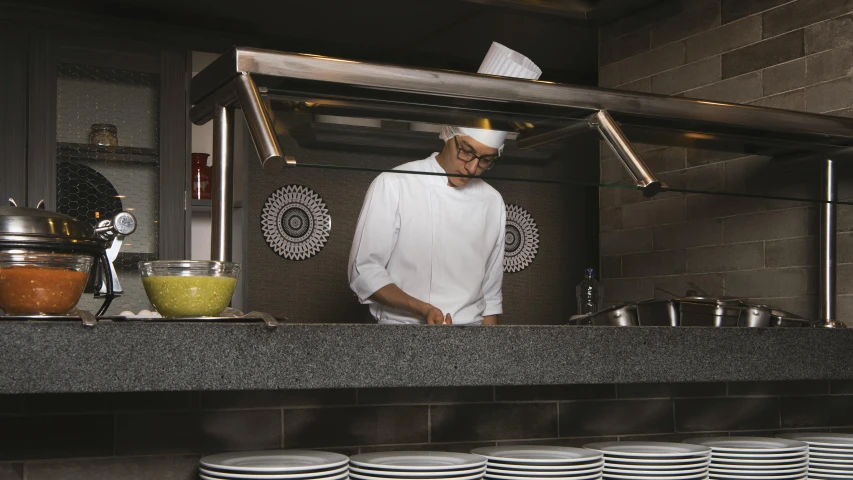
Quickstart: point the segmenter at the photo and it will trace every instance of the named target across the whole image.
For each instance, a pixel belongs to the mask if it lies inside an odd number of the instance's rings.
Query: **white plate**
[[[836,463],[825,461],[824,462],[820,461],[809,461],[809,467],[813,466],[819,468],[825,468],[840,469],[849,470],[847,469],[853,470],[853,464],[845,463]]]
[[[754,465],[767,464],[782,465],[800,463],[808,460],[808,455],[799,455],[795,457],[781,458],[775,458],[765,459],[760,457],[756,458],[737,458],[721,457],[716,455],[712,455],[711,462],[717,464],[743,464]]]
[[[847,454],[853,456],[853,449],[837,448],[825,447],[821,447],[810,445],[808,450],[811,452],[817,452],[838,453],[842,453]]]
[[[612,474],[604,474],[604,478],[609,479],[639,480],[648,480],[655,477],[650,477],[643,475],[632,475]],[[702,474],[687,476],[673,476],[659,477],[668,480],[703,480],[708,478],[707,473],[702,473]]]
[[[640,457],[663,458],[704,456],[710,453],[710,448],[676,443],[662,442],[624,441],[622,442],[600,442],[584,445],[584,448],[596,450],[600,451],[609,456],[630,457]]]
[[[349,466],[345,466],[331,470],[322,470],[309,472],[291,473],[263,474],[255,474],[215,471],[203,468],[200,468],[200,473],[212,478],[223,479],[257,479],[294,480],[311,480],[322,477],[333,477],[347,472]]]
[[[822,458],[831,459],[832,461],[836,461],[836,459],[845,463],[849,461],[853,461],[853,455],[847,454],[843,454],[823,452],[809,452],[809,459],[816,458]]]
[[[757,472],[767,470],[773,470],[798,469],[805,468],[809,465],[807,461],[797,462],[799,463],[785,464],[725,464],[714,462],[711,463],[710,468],[715,469],[746,470],[756,471]]]
[[[330,476],[316,477],[311,480],[343,480],[347,478],[348,474],[346,472],[335,476]],[[222,480],[218,477],[210,477],[206,475],[200,474],[199,477],[203,480]],[[267,475],[262,477],[260,476],[252,478],[262,479],[269,479],[288,478],[286,477],[279,477]]]
[[[814,474],[810,474],[808,478],[811,479],[849,479],[851,478],[849,474],[840,475],[832,474],[820,474],[816,473]]]
[[[756,480],[759,478],[762,480],[805,480],[807,477],[805,472],[801,474],[787,475],[770,475],[757,477],[754,475],[743,475],[721,474],[710,474],[708,478],[712,479],[748,480]]]
[[[620,462],[609,461],[605,464],[609,468],[644,470],[691,470],[697,468],[704,468],[710,466],[710,461],[705,461],[700,463],[680,464],[636,464],[625,462]]]
[[[434,471],[396,471],[369,469],[351,466],[350,472],[362,475],[381,477],[402,477],[415,479],[418,478],[441,476]],[[486,470],[485,466],[480,468],[447,471],[443,471],[442,474],[451,475],[455,477],[460,476],[468,476],[478,474],[482,475]]]
[[[832,447],[840,447],[853,448],[853,434],[823,433],[790,433],[777,435],[777,437],[782,438],[806,442],[810,445],[814,445]]]
[[[499,469],[488,467],[486,470],[486,474],[490,475],[494,474],[498,475],[522,477],[523,478],[529,478],[533,477],[540,478],[565,477],[585,476],[602,471],[602,466],[593,468],[576,470],[546,471],[548,472],[538,471],[526,471]]]
[[[593,474],[581,476],[555,477],[547,477],[551,480],[593,480],[600,479],[602,475],[601,473],[597,473]],[[519,477],[491,474],[487,473],[484,478],[486,479],[505,480],[519,480]]]
[[[218,471],[222,470],[235,472],[274,473],[307,472],[317,470],[329,470],[346,464],[349,459],[344,455],[328,452],[304,450],[273,450],[269,451],[257,451],[225,453],[203,457],[199,463],[204,467]]]
[[[723,474],[727,474],[744,475],[751,474],[762,477],[766,475],[786,475],[805,474],[807,470],[807,467],[802,467],[791,469],[765,470],[761,470],[731,469],[720,469],[711,467],[709,470],[712,474],[722,473]]]
[[[532,472],[541,471],[545,472],[554,471],[572,471],[582,469],[595,468],[603,466],[604,462],[603,457],[602,459],[587,463],[579,463],[555,465],[514,464],[492,461],[488,461],[487,466],[491,468],[507,469],[522,472]]]
[[[584,449],[567,447],[551,446],[501,446],[497,447],[484,447],[471,450],[472,454],[483,456],[491,461],[512,464],[520,463],[525,464],[546,464],[551,465],[555,464],[594,461],[603,456],[599,453]]]
[[[439,471],[469,469],[481,467],[486,464],[486,459],[480,456],[470,454],[446,452],[414,451],[401,451],[397,452],[379,452],[356,455],[350,458],[351,464],[359,467],[389,471]]]
[[[808,451],[781,453],[737,453],[713,451],[710,458],[741,458],[764,459],[778,459],[801,458],[806,458],[808,455]]]
[[[402,476],[385,476],[379,477],[368,475],[354,473],[350,472],[349,479],[362,480],[410,480],[412,479]],[[454,476],[450,473],[445,471],[440,473],[436,472],[432,478],[450,479],[457,480],[477,480],[482,478],[484,474],[483,472],[477,474],[464,476]]]
[[[663,476],[670,476],[674,475],[679,476],[691,476],[702,473],[707,473],[708,469],[707,467],[685,470],[656,471],[644,470],[620,469],[610,468],[606,466],[604,469],[605,476],[613,473],[617,474],[636,475]]]
[[[808,471],[811,473],[815,473],[822,474],[826,473],[833,474],[845,474],[851,476],[851,471],[833,469],[829,468],[814,468],[810,466]]]
[[[756,453],[780,453],[805,451],[809,448],[806,443],[794,440],[757,437],[709,437],[707,438],[697,438],[685,440],[683,443],[709,447],[715,452]]]
[[[646,458],[624,457],[625,456],[615,457],[606,455],[604,458],[606,463],[619,463],[623,464],[627,463],[641,465],[641,464],[662,465],[668,465],[679,466],[705,462],[709,462],[710,458],[707,456],[696,457],[668,458]]]

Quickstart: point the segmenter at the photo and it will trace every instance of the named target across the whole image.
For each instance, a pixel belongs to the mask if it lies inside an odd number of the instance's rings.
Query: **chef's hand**
[[[431,325],[446,324],[452,324],[452,319],[449,313],[445,315],[441,310],[429,304],[425,315],[426,323]]]

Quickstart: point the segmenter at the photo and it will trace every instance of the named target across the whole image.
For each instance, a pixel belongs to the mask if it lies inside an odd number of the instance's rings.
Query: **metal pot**
[[[120,212],[110,219],[101,221],[94,230],[89,224],[66,215],[45,210],[42,201],[37,208],[18,207],[13,199],[9,199],[10,206],[0,206],[0,251],[18,251],[22,250],[80,254],[92,256],[95,263],[93,271],[96,284],[94,290],[96,296],[104,295],[104,302],[96,315],[103,315],[114,298],[120,294],[121,290],[113,264],[124,237],[134,232],[136,227],[136,218],[128,212]]]
[[[588,325],[607,326],[636,326],[640,325],[637,314],[637,308],[633,305],[624,305],[626,306],[612,307],[598,312],[588,317],[589,321]]]
[[[741,312],[743,305],[739,300],[708,297],[687,297],[678,299],[680,310],[680,326],[703,326],[734,327],[738,326]]]
[[[635,306],[638,318],[639,325],[644,326],[679,326],[679,307],[677,302],[672,300],[648,300],[646,301],[638,302]]]

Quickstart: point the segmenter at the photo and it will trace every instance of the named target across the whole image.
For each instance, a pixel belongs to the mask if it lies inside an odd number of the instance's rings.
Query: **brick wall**
[[[853,431],[853,382],[804,381],[800,382],[596,385],[509,387],[362,389],[311,391],[201,392],[17,395],[0,395],[0,480],[113,480],[189,480],[195,477],[198,456],[212,452],[280,448],[316,448],[348,454],[385,450],[422,449],[466,452],[479,446],[519,443],[536,443],[575,446],[602,439],[647,439],[679,441],[692,436],[754,433],[762,436],[792,430]]]
[[[848,116],[853,113],[853,2],[830,0],[667,0],[600,28],[600,86],[628,90]],[[691,281],[713,294],[745,296],[813,318],[816,314],[817,209],[813,203],[688,194],[663,194],[649,201],[632,190],[602,189],[600,194],[601,266],[608,301],[616,302],[668,296],[660,288],[682,295]],[[651,168],[671,186],[701,190],[723,190],[816,199],[819,192],[817,165],[782,167],[768,158],[713,152],[687,148],[661,148],[651,145],[639,146]],[[853,284],[850,280],[853,257],[851,209],[840,206],[838,287],[840,319],[848,318],[853,308]],[[601,181],[618,182],[625,176],[619,164],[606,147],[601,149]],[[840,192],[842,199],[853,196],[845,171]]]

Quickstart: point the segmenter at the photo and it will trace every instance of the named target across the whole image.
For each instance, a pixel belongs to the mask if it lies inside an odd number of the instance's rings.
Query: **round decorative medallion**
[[[507,215],[505,233],[505,246],[504,271],[508,273],[518,272],[529,266],[536,256],[539,245],[539,234],[537,225],[532,216],[523,208],[514,204],[506,204]]]
[[[263,234],[270,248],[279,255],[290,260],[305,260],[317,254],[327,242],[331,228],[331,219],[326,204],[318,194],[309,188],[298,185],[287,185],[276,190],[266,201],[261,214],[261,226]]]

